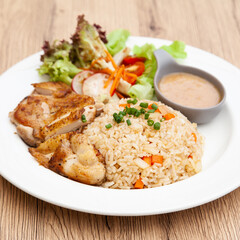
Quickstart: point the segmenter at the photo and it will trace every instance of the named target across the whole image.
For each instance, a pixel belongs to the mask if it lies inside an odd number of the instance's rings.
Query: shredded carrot
[[[117,96],[121,99],[125,97],[120,93],[117,91],[115,92]]]
[[[113,96],[114,92],[117,87],[119,83],[122,72],[124,69],[123,65],[122,67],[119,68],[116,74],[116,76],[112,84],[110,91],[110,95]]]
[[[154,163],[158,163],[163,164],[163,156],[159,155],[153,155],[152,158],[151,162],[152,166]]]
[[[143,160],[144,161],[150,165],[151,167],[152,158],[150,157],[143,156],[145,157],[142,158]]]
[[[125,69],[125,67],[126,66],[122,65],[119,70],[120,72],[119,75],[119,79],[117,83],[116,88],[117,88],[120,82],[120,79],[123,78],[124,73]],[[122,71],[120,71],[120,70],[121,70]],[[116,75],[116,77],[117,77],[117,76]]]
[[[125,71],[125,75],[135,78],[137,78],[137,75],[129,72]]]
[[[193,158],[192,155],[189,155],[188,158]]]
[[[109,61],[111,61],[112,64],[115,69],[119,68],[118,67],[115,62],[110,53],[106,50],[105,51],[105,52]]]
[[[144,184],[141,179],[140,177],[136,182],[134,186],[136,189],[143,189],[144,185]]]
[[[119,104],[119,107],[123,107],[123,108],[127,107],[130,108],[130,104]]]
[[[109,75],[113,73],[113,71],[108,68],[104,68],[106,69],[93,70],[94,72],[99,73],[104,73],[109,74]]]
[[[115,72],[116,71],[112,72],[107,81],[105,82],[104,87],[105,88],[107,88],[111,81],[114,77],[115,73]]]
[[[168,113],[164,115],[164,118],[167,120],[171,120],[169,119],[175,118],[175,115],[171,113]]]
[[[92,61],[91,66],[90,64],[90,68],[94,66],[96,62],[97,63],[99,60],[104,59],[106,58],[101,57],[99,58],[98,58]]]
[[[152,106],[152,104],[148,106],[148,109],[151,109],[149,110],[153,109]],[[155,112],[159,112],[160,114],[160,110],[158,109],[156,109]],[[157,105],[156,102],[155,104]]]
[[[194,141],[197,142],[197,137],[195,133],[192,133],[193,137],[194,137]]]

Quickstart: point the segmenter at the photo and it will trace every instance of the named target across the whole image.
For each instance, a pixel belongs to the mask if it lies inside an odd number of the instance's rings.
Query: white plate
[[[15,127],[9,122],[8,113],[13,110],[20,101],[32,91],[31,83],[42,81],[35,69],[40,65],[39,57],[40,53],[28,57],[11,68],[0,77],[1,84],[0,105],[1,116],[0,121],[0,169],[1,175],[13,184],[24,191],[36,197],[59,206],[84,212],[108,215],[147,215],[171,212],[186,209],[206,203],[222,196],[239,187],[240,183],[240,149],[239,145],[240,133],[240,73],[238,69],[229,63],[207,52],[187,46],[188,57],[184,64],[201,68],[216,76],[225,86],[227,93],[227,100],[224,108],[218,116],[209,124],[199,126],[199,130],[206,138],[205,150],[203,160],[203,170],[198,174],[186,180],[162,187],[139,190],[115,190],[85,185],[65,178],[39,165],[28,152],[28,148],[15,133]],[[139,37],[131,37],[127,44],[131,47],[136,44],[152,43],[157,47],[171,42],[164,40]]]

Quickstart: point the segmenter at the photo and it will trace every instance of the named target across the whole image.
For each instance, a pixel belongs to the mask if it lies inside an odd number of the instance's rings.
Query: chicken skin
[[[88,142],[88,138],[83,134],[76,132],[70,132],[53,137],[40,144],[37,148],[29,148],[29,151],[36,160],[42,165],[48,168],[57,173],[67,177],[76,181],[92,185],[100,185],[104,181],[105,177],[106,171],[104,163],[104,159],[102,155],[93,145]]]
[[[15,109],[14,111],[9,114],[11,120],[16,126],[17,132],[22,139],[30,146],[37,146],[42,142],[54,136],[76,130],[93,121],[96,115],[96,110],[94,98],[83,95],[79,95],[73,92],[69,86],[61,82],[43,82],[32,84],[34,89],[33,93],[22,100]],[[83,114],[86,119],[82,120]]]

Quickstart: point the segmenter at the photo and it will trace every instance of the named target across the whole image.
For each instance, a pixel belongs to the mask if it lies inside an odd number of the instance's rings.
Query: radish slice
[[[83,87],[82,91],[84,95],[86,95],[94,97],[98,97],[102,95],[109,95],[110,90],[108,86],[108,88],[104,88],[104,82],[108,79],[109,75],[101,73],[97,73],[87,78],[83,83]]]
[[[132,85],[126,81],[121,78],[119,82],[119,84],[117,88],[118,91],[123,94],[127,96],[128,96],[128,92]]]
[[[77,93],[79,94],[83,94],[82,87],[83,89],[83,82],[88,78],[94,74],[94,72],[86,70],[85,70],[81,72],[76,75],[73,79],[71,85],[72,90]]]

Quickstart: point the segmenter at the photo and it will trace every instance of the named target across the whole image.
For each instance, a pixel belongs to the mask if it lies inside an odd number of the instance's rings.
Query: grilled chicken
[[[88,142],[88,138],[83,134],[75,132],[72,132],[59,135],[51,138],[42,143],[36,148],[29,148],[29,152],[35,157],[40,164],[52,170],[57,173],[79,182],[94,185],[100,185],[104,181],[106,170],[105,171],[104,159],[100,152],[91,144]]]
[[[90,122],[92,122],[96,115],[96,109],[94,100],[92,97],[75,94],[68,85],[60,82],[43,82],[43,83],[32,84],[35,89],[32,94],[28,96],[20,102],[14,111],[9,114],[11,120],[17,127],[17,131],[20,137],[30,146],[36,146],[50,137],[76,130]],[[84,113],[87,122],[83,122],[81,118]]]

